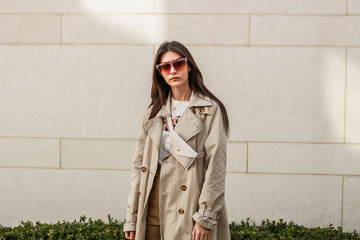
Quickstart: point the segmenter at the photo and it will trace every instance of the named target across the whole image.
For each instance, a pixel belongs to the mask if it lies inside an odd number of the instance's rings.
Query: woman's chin
[[[179,80],[174,80],[170,82],[170,86],[173,87],[181,87],[185,86],[185,82],[183,82]]]

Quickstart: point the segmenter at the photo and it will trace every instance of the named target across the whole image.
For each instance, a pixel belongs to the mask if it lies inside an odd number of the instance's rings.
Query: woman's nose
[[[171,67],[170,73],[176,73],[176,70],[172,64]]]

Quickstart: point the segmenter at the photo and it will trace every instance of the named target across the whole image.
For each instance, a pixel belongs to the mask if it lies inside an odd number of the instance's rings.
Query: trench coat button
[[[177,151],[180,151],[180,148],[177,148]]]
[[[180,215],[184,214],[184,210],[183,209],[179,209],[179,214],[182,214]]]
[[[203,107],[201,108],[200,109],[200,113],[203,113],[205,110],[205,108]]]
[[[180,190],[186,191],[187,189],[188,188],[184,185],[183,184],[180,188],[182,189]]]
[[[148,170],[144,167],[142,167],[141,170],[142,172],[146,172]]]
[[[165,149],[169,151],[170,150],[172,146],[171,143],[164,143],[164,145],[163,145]]]
[[[140,196],[140,192],[138,192],[138,196]]]

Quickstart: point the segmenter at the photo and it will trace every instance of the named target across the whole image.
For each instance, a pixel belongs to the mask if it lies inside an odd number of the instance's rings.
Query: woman
[[[201,73],[192,56],[186,47],[178,42],[173,41],[163,43],[158,49],[154,63],[151,95],[152,101],[144,115],[134,155],[131,179],[131,189],[126,207],[127,213],[126,222],[124,226],[125,235],[127,239],[143,239],[150,240],[155,239],[172,240],[176,239],[201,240],[230,239],[229,227],[224,198],[226,166],[226,142],[229,131],[229,122],[225,107],[204,85]]]

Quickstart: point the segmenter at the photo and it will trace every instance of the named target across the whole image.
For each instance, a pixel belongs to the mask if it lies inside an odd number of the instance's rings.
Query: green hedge
[[[69,240],[102,239],[106,240],[117,239],[124,239],[123,226],[123,222],[115,221],[109,214],[108,219],[108,223],[105,223],[101,220],[96,220],[88,219],[84,216],[80,217],[79,221],[68,222],[64,221],[51,224],[36,222],[35,224],[29,221],[23,222],[18,226],[13,228],[0,226],[0,240],[30,240],[47,239],[52,240],[56,239]],[[331,224],[326,228],[308,228],[296,224],[292,222],[287,223],[280,219],[279,221],[264,221],[259,225],[251,224],[248,219],[239,224],[234,222],[230,223],[231,239],[235,240],[248,239],[270,240],[275,239],[302,239],[306,240],[315,239],[313,240],[347,239],[351,240],[360,239],[360,235],[356,232],[350,233],[342,232],[342,227],[334,228]]]

